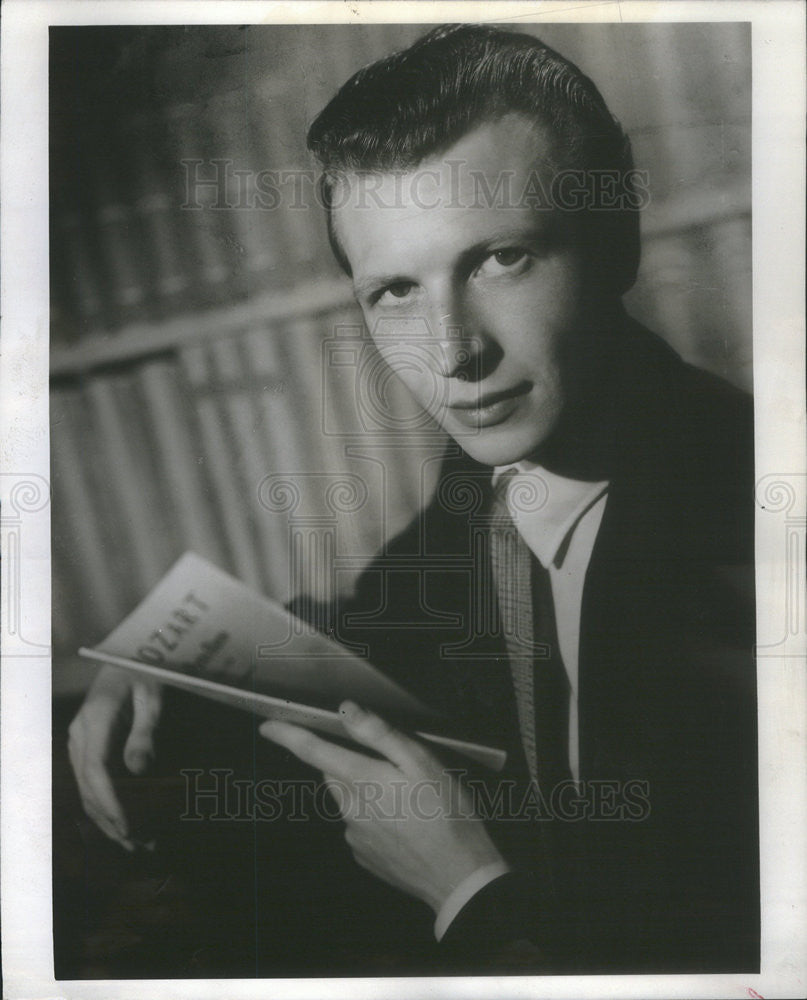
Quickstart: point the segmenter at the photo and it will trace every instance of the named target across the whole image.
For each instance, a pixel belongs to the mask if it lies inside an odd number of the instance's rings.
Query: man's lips
[[[487,408],[503,400],[526,394],[532,386],[529,382],[523,382],[512,388],[495,392],[491,392],[465,400],[457,399],[448,404],[450,409],[471,410],[479,410]]]
[[[490,392],[469,400],[455,400],[447,406],[457,421],[472,428],[493,426],[508,419],[518,406],[519,402],[532,388],[532,383],[523,382],[514,387],[497,392]]]

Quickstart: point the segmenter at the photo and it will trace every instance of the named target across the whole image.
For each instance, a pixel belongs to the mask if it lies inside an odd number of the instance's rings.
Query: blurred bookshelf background
[[[253,586],[282,600],[301,590],[321,597],[349,587],[364,562],[415,513],[432,483],[443,441],[393,380],[382,379],[386,418],[379,423],[361,374],[376,367],[376,358],[327,244],[323,215],[313,197],[314,164],[304,148],[307,125],[343,81],[362,65],[411,42],[426,29],[411,25],[107,28],[50,28],[51,319],[54,685],[58,691],[80,687],[88,675],[75,666],[75,650],[100,640],[186,549],[192,549]],[[743,24],[643,25],[568,25],[520,25],[545,40],[589,73],[632,138],[636,167],[648,171],[651,203],[643,215],[643,258],[639,282],[626,301],[631,312],[667,339],[687,359],[749,389],[751,385],[750,27]],[[255,179],[269,169],[277,200]]]

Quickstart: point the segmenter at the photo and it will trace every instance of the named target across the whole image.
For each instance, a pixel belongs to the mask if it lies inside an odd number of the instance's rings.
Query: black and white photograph
[[[21,595],[4,597],[6,662],[39,674],[42,767],[44,914],[55,996],[117,996],[124,983],[195,981],[205,996],[225,995],[233,980],[327,983],[402,981],[452,997],[451,983],[491,982],[491,995],[551,995],[552,983],[578,983],[574,995],[763,996],[766,982],[795,997],[806,956],[793,943],[804,923],[804,860],[783,880],[775,861],[803,848],[804,790],[786,791],[803,748],[804,414],[792,404],[803,335],[793,274],[804,252],[761,241],[797,231],[805,192],[763,191],[759,136],[791,128],[782,163],[796,162],[804,125],[758,98],[775,60],[756,54],[775,13],[792,25],[800,4],[727,4],[673,4],[675,18],[635,4],[515,5],[395,4],[275,16],[277,4],[213,4],[210,18],[154,17],[53,17],[46,25],[46,187],[40,192],[46,282],[43,471],[4,470],[4,590],[26,556],[49,568],[36,626]],[[794,76],[792,109],[803,106],[804,79]],[[775,732],[794,736],[777,765]],[[778,308],[768,337],[760,304]],[[33,551],[25,518],[41,525]]]

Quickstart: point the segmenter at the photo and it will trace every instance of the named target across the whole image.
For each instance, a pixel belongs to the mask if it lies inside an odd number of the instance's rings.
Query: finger
[[[262,724],[259,729],[261,735],[286,748],[301,760],[320,770],[344,781],[351,781],[369,774],[376,770],[377,762],[363,755],[339,746],[321,738],[306,729],[286,723],[271,720]]]
[[[89,726],[89,737],[87,726],[72,728],[68,744],[68,751],[80,795],[86,812],[88,804],[98,816],[102,816],[116,830],[118,837],[128,838],[129,832],[126,817],[115,793],[113,784],[106,770],[104,759],[103,742],[94,737],[94,729]]]
[[[109,754],[111,745],[114,739],[115,727],[121,711],[120,701],[113,698],[110,692],[102,689],[93,693],[73,720],[68,729],[68,746],[71,762],[77,771],[89,760],[96,759],[101,763],[105,762]]]
[[[115,792],[114,786],[110,777],[102,767],[90,767],[85,769],[82,793],[83,800],[90,803],[98,815],[102,816],[115,831],[119,838],[129,841],[130,833],[128,821]]]
[[[91,789],[80,788],[79,792],[83,809],[91,821],[109,838],[119,843],[128,850],[133,850],[134,846],[123,817],[118,818],[114,815],[110,815],[96,800]]]
[[[130,732],[125,744],[123,754],[124,762],[131,773],[138,775],[144,773],[152,762],[154,757],[153,734],[158,722],[162,703],[159,689],[150,685],[137,683],[132,689],[133,718]]]
[[[332,799],[339,810],[343,820],[347,820],[355,811],[353,807],[353,798],[350,792],[350,786],[343,781],[331,775],[326,775],[323,775],[323,783],[326,789],[330,794]]]
[[[88,817],[105,836],[124,847],[127,851],[132,852],[136,849],[132,840],[127,837],[122,836],[110,819],[97,810],[94,805],[90,800],[81,800],[84,810]]]
[[[345,701],[340,706],[344,726],[349,735],[359,743],[381,754],[407,774],[413,775],[432,770],[436,761],[434,757],[419,744],[392,727],[385,720],[349,701]]]
[[[124,839],[128,838],[129,832],[126,817],[115,793],[113,784],[104,764],[102,755],[97,749],[97,744],[91,739],[71,736],[68,745],[68,751],[74,771],[80,795],[86,809],[89,804],[96,814],[103,817],[116,830],[118,835]]]

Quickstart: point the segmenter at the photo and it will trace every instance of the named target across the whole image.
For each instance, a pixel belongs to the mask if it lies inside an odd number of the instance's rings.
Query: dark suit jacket
[[[627,320],[620,334],[592,356],[592,374],[601,387],[586,417],[587,433],[597,438],[598,477],[612,482],[584,588],[579,661],[581,768],[587,817],[546,819],[530,814],[492,821],[490,830],[517,871],[490,884],[465,907],[442,942],[446,971],[714,972],[758,969],[758,864],[756,719],[753,582],[753,425],[750,400],[720,380],[685,364],[654,335]],[[355,596],[336,610],[330,625],[338,639],[362,650],[375,663],[446,714],[459,734],[508,748],[506,773],[488,784],[488,802],[496,800],[496,780],[507,780],[516,804],[527,779],[503,641],[486,616],[486,600],[493,592],[486,556],[485,526],[491,473],[454,449],[446,459],[437,494],[424,513],[386,548],[361,577]]]

